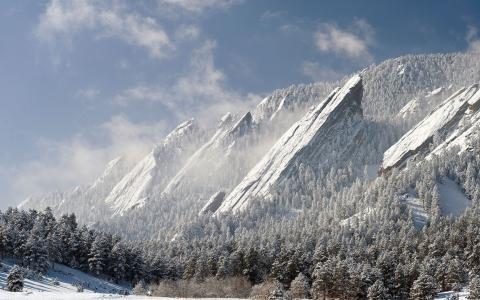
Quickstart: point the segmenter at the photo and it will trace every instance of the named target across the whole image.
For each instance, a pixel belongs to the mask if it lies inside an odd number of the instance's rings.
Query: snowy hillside
[[[407,133],[396,143],[385,152],[383,162],[381,168],[382,172],[390,170],[391,168],[400,166],[405,163],[407,159],[421,151],[426,149],[431,143],[436,142],[433,137],[444,136],[451,140],[455,139],[461,129],[459,128],[465,115],[474,114],[477,108],[475,104],[480,98],[480,94],[477,83],[467,88],[463,88],[459,90],[447,99],[428,116]],[[440,152],[444,145],[434,151]],[[449,137],[453,133],[455,137]]]
[[[267,197],[270,188],[274,187],[294,172],[295,165],[302,161],[310,161],[327,162],[331,160],[341,160],[343,156],[352,152],[352,143],[360,139],[362,114],[361,103],[363,88],[360,76],[354,76],[340,89],[336,89],[324,100],[315,107],[304,117],[290,128],[280,139],[265,156],[249,173],[245,178],[226,198],[218,210],[219,213],[244,209],[250,199],[257,197]]]
[[[89,293],[118,294],[124,291],[131,293],[131,288],[124,286],[111,283],[74,269],[56,263],[55,269],[50,269],[46,274],[39,278],[38,277],[33,279],[26,278],[24,284],[23,294],[29,295],[31,293],[36,293],[35,298],[39,298],[42,292],[49,296],[49,293],[56,293],[65,295],[65,293],[77,293],[77,287],[80,283],[84,288],[84,293]],[[1,261],[4,267],[0,272],[0,286],[3,291],[6,287],[6,280],[8,273],[12,267],[13,263],[10,261]],[[16,294],[0,291],[0,299],[11,297]]]
[[[115,215],[121,215],[126,211],[133,208],[143,206],[153,195],[158,194],[167,183],[169,179],[183,164],[202,140],[202,134],[200,129],[193,119],[181,124],[170,133],[161,144],[157,146],[129,172],[125,175],[111,191],[104,201],[113,209]]]

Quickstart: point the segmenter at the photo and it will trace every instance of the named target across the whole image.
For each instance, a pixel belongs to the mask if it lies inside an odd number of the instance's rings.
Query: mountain
[[[428,159],[458,145],[467,145],[476,137],[477,104],[461,102],[458,106],[447,104],[438,120],[421,121],[451,92],[480,81],[480,62],[473,53],[453,53],[447,54],[409,55],[374,64],[361,71],[362,94],[341,99],[341,90],[332,91],[337,86],[352,85],[352,75],[337,82],[322,82],[295,85],[273,91],[257,105],[247,112],[227,114],[213,127],[184,131],[186,141],[171,142],[177,138],[167,138],[141,160],[132,164],[119,162],[117,172],[108,180],[100,179],[93,190],[88,186],[44,196],[32,196],[22,207],[40,209],[48,205],[54,207],[54,213],[76,212],[79,222],[101,226],[129,238],[155,238],[168,240],[182,232],[188,232],[185,236],[198,237],[202,227],[190,225],[216,211],[219,218],[223,212],[238,211],[250,206],[262,205],[257,213],[266,210],[265,215],[282,211],[287,216],[316,206],[318,210],[328,209],[328,205],[338,205],[337,194],[363,181],[376,181],[378,169],[389,170],[402,165],[413,153],[410,149],[424,149]],[[344,217],[352,215],[357,208],[345,208]],[[173,131],[196,127],[188,122]],[[427,134],[414,130],[425,125],[430,129]],[[449,122],[452,111],[458,111],[455,121]],[[271,201],[250,201],[264,197]],[[269,203],[275,204],[276,208],[269,208]]]
[[[393,168],[404,165],[408,159],[418,153],[428,149],[432,143],[439,143],[438,139],[445,140],[433,151],[437,153],[444,150],[450,145],[467,143],[464,134],[469,135],[473,125],[480,118],[477,113],[480,100],[479,84],[474,84],[467,88],[462,88],[447,99],[430,114],[404,135],[400,139],[385,152],[381,168],[381,172],[386,172]]]
[[[345,156],[351,154],[356,141],[361,140],[362,128],[362,115],[361,102],[363,90],[361,76],[355,75],[340,89],[335,89],[330,95],[311,110],[287,131],[264,157],[248,174],[245,178],[226,198],[217,211],[219,213],[239,210],[245,207],[253,197],[262,198],[268,198],[270,189],[275,188],[284,180],[296,174],[295,170],[301,162],[314,162],[320,165],[327,164],[331,161],[341,160]]]
[[[85,223],[92,223],[97,221],[100,216],[104,216],[109,213],[109,209],[103,201],[108,195],[112,189],[130,169],[130,163],[126,161],[122,156],[109,162],[104,171],[90,186],[78,186],[69,191],[62,192],[60,191],[50,193],[45,195],[33,196],[28,198],[17,207],[24,209],[31,208],[41,210],[47,207],[51,207],[56,214],[59,215],[75,212],[78,218]]]
[[[115,185],[110,191],[105,201],[113,210],[114,215],[121,215],[126,211],[135,207],[142,207],[154,194],[159,193],[171,177],[183,165],[185,161],[192,153],[201,141],[203,135],[200,128],[192,119],[176,127],[165,139],[161,144],[157,146]]]

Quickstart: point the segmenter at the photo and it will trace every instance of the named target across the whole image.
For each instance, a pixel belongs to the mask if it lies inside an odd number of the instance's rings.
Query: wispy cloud
[[[470,25],[467,28],[466,40],[468,44],[468,48],[467,51],[471,52],[480,53],[480,41],[478,37],[478,29],[476,26]]]
[[[159,142],[166,132],[166,127],[163,122],[155,123],[133,123],[124,116],[118,114],[106,122],[89,130],[89,134],[78,134],[68,140],[58,141],[40,139],[37,144],[38,151],[41,155],[36,159],[27,162],[13,170],[9,170],[8,180],[10,180],[16,197],[24,197],[34,194],[38,194],[70,188],[79,185],[90,184],[101,173],[108,162],[113,158],[123,156],[127,161],[134,162],[149,151],[155,143]]]
[[[374,31],[368,22],[362,19],[355,20],[351,28],[342,28],[334,23],[325,23],[321,24],[318,30],[314,34],[314,40],[316,48],[320,51],[325,53],[329,53],[354,59],[360,59],[364,61],[370,62],[374,59],[369,48],[374,42]]]
[[[287,12],[283,11],[275,11],[267,10],[260,16],[260,20],[264,22],[283,17],[287,15]]]
[[[43,41],[53,42],[59,38],[63,38],[69,43],[74,35],[85,30],[94,31],[99,38],[117,38],[131,45],[145,48],[154,57],[164,57],[175,48],[166,32],[163,28],[155,19],[132,12],[124,5],[119,2],[107,1],[103,2],[86,0],[73,0],[69,1],[55,0],[51,0],[48,4],[45,11],[40,17],[38,25],[35,30],[36,37]]]
[[[209,10],[228,9],[233,6],[244,2],[244,0],[158,0],[158,3],[161,9],[165,10],[171,13],[175,11],[182,13],[197,14],[201,14]]]
[[[173,84],[168,86],[163,84],[155,85],[148,85],[142,84],[126,89],[114,97],[113,101],[118,104],[123,105],[129,105],[137,103],[158,103],[167,107],[172,114],[176,115],[178,119],[184,119],[193,116],[203,121],[214,121],[216,117],[228,111],[241,111],[250,108],[259,98],[253,94],[243,95],[227,87],[225,83],[226,79],[225,74],[215,66],[214,62],[213,51],[216,45],[214,41],[207,41],[198,49],[193,54],[190,63],[190,68],[188,72],[178,77]]]
[[[305,61],[302,65],[301,69],[303,74],[315,81],[334,81],[340,79],[344,74],[327,66],[323,66],[316,62],[309,61]]]

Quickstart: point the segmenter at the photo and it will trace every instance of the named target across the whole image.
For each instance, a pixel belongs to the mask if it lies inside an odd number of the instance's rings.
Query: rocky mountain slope
[[[362,125],[362,115],[361,102],[363,90],[361,76],[355,75],[340,89],[336,89],[288,130],[236,188],[228,195],[223,203],[218,209],[218,213],[234,211],[244,208],[253,197],[268,198],[269,190],[277,185],[282,181],[295,174],[295,170],[301,162],[316,162],[320,165],[343,159],[344,155],[352,154],[355,142],[361,141]]]
[[[453,91],[480,81],[480,61],[471,53],[410,55],[388,60],[367,68],[360,73],[361,77],[346,78],[336,83],[322,82],[305,85],[297,85],[274,91],[248,112],[241,114],[226,114],[215,128],[200,128],[191,121],[180,125],[145,157],[133,166],[126,164],[123,160],[113,161],[104,174],[91,186],[75,188],[71,191],[31,197],[21,205],[25,208],[41,208],[51,206],[56,214],[75,212],[82,223],[103,222],[111,224],[110,217],[115,216],[117,227],[127,220],[137,220],[137,224],[128,227],[129,232],[138,232],[145,221],[152,225],[152,232],[176,231],[192,218],[218,210],[218,214],[243,209],[256,198],[268,197],[273,192],[298,189],[296,199],[319,197],[310,193],[323,184],[322,192],[329,196],[330,190],[351,184],[352,178],[376,179],[374,173],[367,170],[388,170],[402,165],[419,149],[432,149],[432,153],[437,154],[456,145],[468,150],[468,141],[477,131],[474,125],[480,117],[476,98],[476,85],[461,90],[442,104],[438,110],[428,115],[440,101]],[[341,90],[334,90],[334,86],[344,86]],[[302,179],[294,184],[291,179]]]
[[[453,145],[457,145],[468,146],[467,136],[471,134],[475,123],[479,118],[477,113],[480,100],[479,84],[475,84],[467,88],[462,88],[456,92],[446,100],[430,114],[402,137],[385,152],[381,170],[381,172],[385,172],[393,168],[404,165],[409,158],[420,152],[428,150],[430,145],[433,143],[438,145],[433,152],[438,153]]]

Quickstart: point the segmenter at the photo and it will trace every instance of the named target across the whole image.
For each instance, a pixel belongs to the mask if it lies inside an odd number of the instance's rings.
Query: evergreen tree
[[[89,269],[93,274],[99,275],[103,273],[107,270],[110,251],[108,241],[105,234],[97,234],[91,248],[88,263],[89,261]]]
[[[48,251],[47,244],[45,240],[45,232],[44,223],[38,218],[37,218],[26,243],[24,246],[24,264],[33,270],[41,273],[45,273],[48,269],[49,265],[48,258]]]
[[[379,279],[375,281],[375,283],[368,288],[368,293],[367,295],[368,299],[375,300],[384,300],[391,299],[391,295],[388,292],[388,291],[384,285],[382,280]]]
[[[303,273],[299,273],[299,274],[292,282],[290,288],[291,293],[293,298],[306,299],[310,297],[309,293],[310,287],[309,283],[307,279]]]
[[[469,294],[468,299],[480,299],[480,276],[474,276],[470,281],[469,285],[468,286]]]
[[[435,294],[437,289],[435,281],[433,277],[434,276],[429,275],[425,273],[422,273],[413,284],[410,293],[411,298],[420,300],[423,299],[434,299]]]
[[[124,246],[121,242],[117,242],[113,248],[112,251],[112,255],[111,253],[112,258],[111,273],[115,279],[117,283],[125,278],[125,273],[127,266],[127,254]]]
[[[21,269],[17,266],[15,265],[10,271],[7,277],[7,290],[11,292],[21,292],[23,289],[24,284],[23,273]]]

